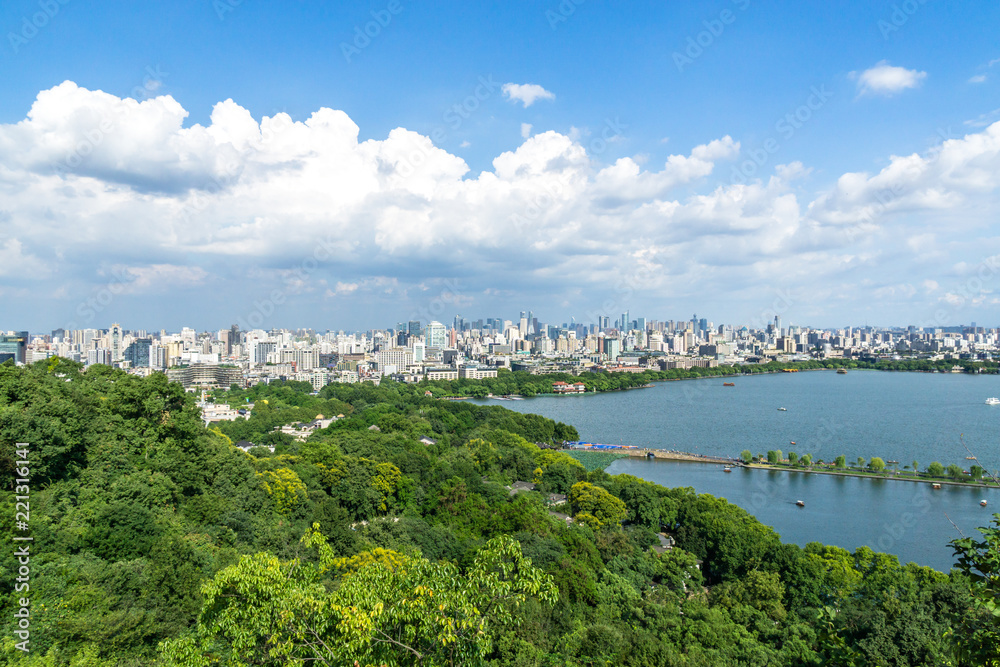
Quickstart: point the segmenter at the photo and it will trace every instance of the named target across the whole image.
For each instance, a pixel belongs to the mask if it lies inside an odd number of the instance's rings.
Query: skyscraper
[[[112,323],[108,336],[109,340],[109,346],[111,353],[111,359],[112,363],[122,360],[123,351],[122,344],[123,333],[121,325],[117,323]]]
[[[447,331],[445,326],[441,322],[433,321],[427,325],[427,334],[426,338],[428,347],[443,349],[447,346]]]
[[[26,362],[26,352],[29,336],[29,332],[25,331],[12,331],[5,334],[0,334],[0,364],[9,359],[22,364]]]
[[[152,343],[151,338],[137,338],[130,343],[126,348],[123,354],[124,360],[130,362],[131,367],[135,368],[140,367],[148,367],[151,365],[150,360],[150,350]]]

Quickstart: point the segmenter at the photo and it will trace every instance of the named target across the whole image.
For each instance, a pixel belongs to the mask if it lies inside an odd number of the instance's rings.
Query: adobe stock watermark
[[[886,522],[882,524],[882,532],[872,545],[882,552],[888,552],[905,536],[909,529],[915,526],[929,511],[931,507],[930,494],[926,484],[918,484],[919,489],[910,501],[910,505],[914,511],[908,511],[901,513],[897,519],[891,523]]]
[[[580,5],[584,4],[585,0],[562,0],[555,9],[547,9],[544,14],[546,20],[553,31],[557,29],[559,25],[568,21],[570,17],[574,15]]]
[[[997,277],[1000,272],[1000,255],[995,255],[981,260],[970,275],[960,284],[951,289],[944,298],[948,308],[942,307],[937,309],[930,318],[926,320],[920,325],[924,328],[938,328],[952,324],[956,316],[955,311],[970,304],[974,305],[986,295],[993,293],[993,284],[997,281]]]
[[[671,57],[680,74],[682,73],[699,58],[723,35],[727,27],[735,23],[738,14],[731,9],[727,8],[721,11],[717,17],[702,21],[704,29],[688,37],[683,51],[674,51]],[[751,0],[731,0],[741,12],[746,10],[751,4]]]
[[[350,43],[342,41],[339,46],[342,54],[348,64],[352,63],[353,58],[360,55],[362,51],[370,46],[373,40],[379,37],[382,33],[393,21],[395,17],[402,13],[404,7],[399,0],[390,0],[384,9],[370,12],[372,20],[360,25],[355,25],[353,38]]]
[[[62,7],[66,6],[71,0],[38,0],[38,11],[31,14],[22,16],[20,28],[17,32],[11,31],[7,33],[8,41],[15,55],[32,40],[60,13]]]
[[[250,146],[243,150],[238,157],[227,162],[223,167],[222,171],[213,175],[209,182],[200,188],[191,190],[191,196],[178,213],[183,222],[191,222],[192,216],[207,209],[210,203],[210,195],[218,194],[232,185],[237,181],[241,173],[245,162],[258,148]],[[261,139],[259,147],[266,146],[279,135],[295,123],[286,113],[278,112],[271,117],[266,125],[262,121],[260,125]]]
[[[122,294],[128,284],[136,278],[127,267],[116,267],[111,272],[111,279],[104,285],[94,290],[88,298],[78,304],[75,310],[76,315],[81,318],[84,325],[89,324],[101,313],[108,308],[118,295]],[[79,322],[74,320],[62,328],[69,330],[77,330],[80,326]]]
[[[565,198],[565,192],[569,185],[566,181],[568,177],[564,177],[560,180],[554,181],[542,180],[542,190],[533,194],[525,207],[522,211],[509,214],[508,219],[515,234],[522,234],[535,227],[545,213],[558,201]],[[622,122],[617,115],[614,119],[606,118],[599,135],[591,139],[587,147],[589,156],[593,158],[603,154],[614,140],[622,135],[629,125]]]
[[[237,317],[237,324],[241,330],[246,331],[260,328],[286,303],[288,293],[293,285],[307,284],[321,265],[335,256],[335,246],[333,237],[328,236],[317,240],[310,256],[298,263],[284,278],[285,284],[282,289],[275,289],[262,299],[254,300],[252,309],[245,318]]]
[[[13,555],[16,568],[16,575],[14,579],[13,592],[24,597],[13,598],[16,602],[13,614],[15,629],[12,633],[21,641],[15,643],[15,648],[25,653],[30,652],[30,633],[32,617],[31,600],[26,596],[30,593],[31,557],[31,543],[33,538],[30,534],[30,478],[31,468],[29,443],[15,443],[15,459],[14,499],[14,518],[13,526],[19,533],[12,537],[15,547]]]
[[[433,147],[418,146],[398,160],[395,166],[397,173],[403,178],[408,178],[416,173],[417,169],[428,159],[432,148],[442,143],[448,136],[448,131],[445,126],[453,132],[458,130],[484,103],[492,97],[502,88],[502,84],[493,79],[493,74],[479,76],[476,85],[471,93],[463,99],[447,108],[442,115],[442,122],[446,125],[436,127],[428,134]]]
[[[212,7],[220,21],[224,21],[228,14],[234,12],[236,8],[243,4],[244,0],[212,0]]]
[[[431,321],[438,320],[449,307],[453,310],[460,307],[463,296],[458,280],[451,278],[443,280],[440,292],[426,304],[414,310],[409,317],[410,321]]]
[[[74,144],[68,155],[55,166],[56,173],[64,176],[80,167],[93,152],[101,146],[110,135],[114,134],[131,111],[122,99],[113,106],[109,113],[103,116],[95,126],[83,132],[83,137]],[[170,75],[158,66],[147,66],[141,84],[134,87],[130,92],[131,98],[139,102],[152,98],[161,87],[164,79]]]
[[[887,19],[878,19],[877,26],[884,40],[888,40],[891,34],[899,31],[917,12],[929,0],[903,0],[903,2],[891,6],[892,10]]]
[[[785,314],[797,303],[791,288],[774,288],[774,297],[769,305],[763,308],[753,317],[749,321],[750,329],[765,330],[769,324],[773,323],[775,316],[779,317]]]
[[[875,226],[875,217],[889,211],[889,206],[907,193],[910,178],[920,175],[921,171],[935,164],[940,158],[946,142],[957,138],[951,126],[945,128],[938,128],[937,133],[942,141],[927,151],[925,159],[918,164],[910,164],[908,169],[902,173],[889,185],[874,192],[875,202],[865,208],[863,213],[853,225],[843,228],[849,244],[854,242],[859,235]]]
[[[819,86],[811,86],[809,95],[804,103],[786,114],[775,123],[774,129],[783,142],[791,139],[795,134],[799,130],[812,119],[815,113],[821,109],[834,94],[827,88],[825,83]],[[731,183],[743,185],[761,170],[771,157],[780,151],[782,144],[776,136],[770,136],[762,142],[761,147],[747,151],[749,158],[732,168]]]

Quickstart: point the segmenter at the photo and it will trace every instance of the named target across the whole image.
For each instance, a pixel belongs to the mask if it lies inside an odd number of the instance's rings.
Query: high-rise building
[[[117,323],[113,323],[108,333],[109,347],[111,355],[111,359],[112,363],[122,360],[123,350],[123,333],[121,325]]]
[[[422,328],[419,320],[408,321],[408,335],[417,337],[422,335]]]
[[[4,334],[0,334],[0,364],[9,359],[22,364],[26,362],[26,358],[27,346],[29,338],[29,332],[25,331],[12,331]]]
[[[426,338],[428,347],[440,349],[444,349],[447,345],[447,329],[441,322],[433,321],[427,325],[427,334]]]
[[[153,341],[149,338],[137,338],[130,343],[123,352],[123,361],[128,361],[133,368],[142,367],[148,367],[151,365],[150,354],[150,349]]]

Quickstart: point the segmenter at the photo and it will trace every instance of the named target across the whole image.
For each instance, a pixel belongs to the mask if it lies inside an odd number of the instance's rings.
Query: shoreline
[[[794,468],[755,463],[749,464],[743,463],[740,467],[780,472],[822,474],[837,476],[873,479],[878,480],[902,481],[914,483],[936,484],[970,488],[991,489],[1000,489],[998,485],[991,483],[981,483],[969,481],[957,481],[949,479],[924,479],[891,475],[868,474],[845,471]]]
[[[993,483],[977,483],[944,479],[919,479],[890,475],[865,474],[856,472],[786,467],[755,463],[748,464],[737,459],[731,459],[679,452],[672,452],[664,450],[647,450],[664,453],[653,457],[647,457],[645,449],[642,453],[629,454],[629,458],[633,459],[654,460],[664,460],[688,463],[698,463],[710,465],[727,465],[732,468],[742,468],[753,470],[793,473],[816,474],[877,480],[902,481],[914,483],[935,484],[969,488],[1000,490],[1000,486]],[[636,450],[622,450],[634,452]]]

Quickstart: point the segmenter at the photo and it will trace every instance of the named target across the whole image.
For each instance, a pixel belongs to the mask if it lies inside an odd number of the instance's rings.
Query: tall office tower
[[[640,331],[645,331],[647,326],[646,319],[644,318],[636,318],[636,329]]]
[[[408,322],[408,326],[407,330],[409,335],[417,337],[422,335],[421,325],[419,320],[413,320]]]
[[[151,366],[150,353],[152,342],[151,338],[137,338],[130,343],[126,348],[123,354],[123,360],[130,362],[131,367],[135,368],[140,367],[147,367]]]
[[[0,334],[0,363],[4,362],[9,359],[22,364],[26,363],[27,351],[27,347],[29,336],[29,331],[12,331],[4,334]]]
[[[778,336],[782,336],[781,321],[780,315],[775,315],[774,321],[775,335]]]
[[[113,323],[109,331],[109,345],[112,363],[122,360],[123,351],[122,342],[123,333],[121,325],[117,323]]]
[[[433,321],[427,325],[427,334],[426,338],[428,347],[436,348],[440,350],[445,348],[447,344],[447,329],[441,322]]]
[[[522,338],[527,334],[528,330],[528,321],[523,311],[522,311],[520,320],[519,325],[519,331]]]

